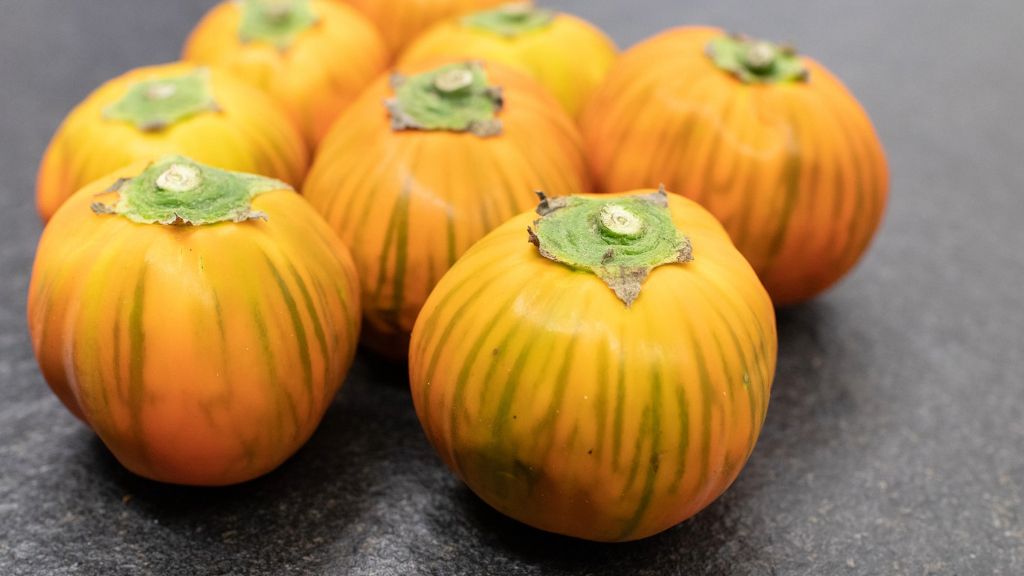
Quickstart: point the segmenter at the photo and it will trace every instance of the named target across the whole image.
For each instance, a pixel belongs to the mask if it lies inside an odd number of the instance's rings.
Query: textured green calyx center
[[[807,82],[809,72],[794,49],[790,46],[781,45],[740,35],[724,35],[712,40],[706,47],[707,56],[721,69],[731,74],[743,83],[766,83]]]
[[[537,212],[541,216],[528,231],[530,240],[544,257],[579,270],[589,271],[601,278],[628,307],[639,296],[642,285],[652,269],[660,265],[693,261],[690,240],[675,227],[668,209],[667,194],[662,190],[654,194],[626,196],[604,200],[572,196],[548,198],[542,194]]]
[[[183,75],[164,78],[157,78],[139,81],[131,86],[122,98],[105,109],[102,116],[109,120],[129,122],[139,129],[147,132],[158,131],[194,115],[206,112],[217,112],[219,108],[214,99],[209,77],[209,70],[205,68],[199,68]]]
[[[477,12],[464,17],[461,22],[466,27],[484,30],[496,34],[507,37],[512,37],[542,29],[550,25],[556,15],[553,11],[536,8],[527,2],[517,2],[504,5],[492,10]]]
[[[503,105],[501,88],[489,85],[484,69],[478,63],[468,62],[446,65],[430,71],[409,77],[404,77],[396,74],[392,76],[392,85],[395,90],[395,96],[385,102],[394,131],[413,130],[469,132],[481,137],[495,136],[501,134],[502,126],[497,116]]]
[[[165,156],[147,167],[142,173],[134,177],[119,180],[100,197],[118,195],[112,203],[94,202],[91,209],[98,214],[115,214],[143,224],[186,225],[202,225],[228,221],[233,222],[267,218],[264,213],[252,210],[251,202],[254,197],[262,193],[275,190],[291,190],[290,186],[280,181],[256,175],[225,171],[200,164],[182,156]]]
[[[300,34],[312,27],[318,22],[318,18],[309,0],[242,0],[242,14],[239,35],[243,42],[257,41],[271,44],[282,50],[288,49]]]

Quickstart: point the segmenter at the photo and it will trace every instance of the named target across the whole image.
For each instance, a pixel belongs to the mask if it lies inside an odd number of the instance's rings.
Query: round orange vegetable
[[[490,6],[496,6],[508,0],[347,0],[347,2],[361,11],[379,28],[392,55],[397,57],[407,44],[422,32],[435,23],[448,18]]]
[[[852,268],[865,251],[880,222],[888,194],[888,170],[882,147],[867,115],[842,84],[821,65],[785,47],[708,28],[680,28],[650,39],[626,53],[590,102],[581,122],[598,186],[609,192],[662,183],[670,190],[698,201],[718,217],[761,277],[777,306],[805,301],[830,287]]]
[[[290,116],[303,133],[310,147],[315,147],[333,121],[387,66],[388,53],[374,25],[352,7],[330,0],[228,0],[213,8],[193,31],[183,51],[183,60],[221,67],[270,94]]]
[[[287,117],[266,95],[224,72],[184,63],[174,63],[136,69],[106,83],[91,94],[68,115],[50,142],[40,165],[37,182],[37,208],[44,221],[49,219],[61,204],[76,191],[95,180],[132,163],[166,154],[183,154],[218,167],[265,175],[297,186],[301,183],[309,162],[308,153],[300,135]]]
[[[414,41],[402,56],[401,64],[410,65],[438,58],[476,58],[508,65],[534,77],[553,93],[572,117],[577,116],[590,93],[600,84],[618,54],[614,43],[598,29],[581,19],[571,15],[533,7],[528,3],[515,2],[493,9],[474,13],[436,25]]]
[[[434,285],[461,253],[500,223],[534,203],[533,190],[544,189],[563,194],[587,188],[586,168],[576,127],[555,101],[531,79],[493,64],[456,63],[406,77],[383,78],[366,92],[339,120],[320,148],[303,193],[349,246],[360,273],[366,326],[363,337],[372,348],[394,358],[406,356],[409,333],[421,306]]]
[[[660,532],[697,513],[720,495],[736,478],[755,445],[765,415],[776,362],[777,341],[772,303],[754,272],[720,225],[703,207],[678,196],[647,190],[625,195],[585,195],[543,200],[536,213],[520,213],[477,243],[446,274],[425,304],[412,333],[409,364],[412,399],[426,435],[445,463],[481,498],[501,512],[540,529],[597,541],[635,540]]]
[[[246,481],[272,470],[297,450],[311,435],[341,384],[353,358],[359,326],[358,282],[347,250],[300,195],[281,182],[257,176],[221,171],[175,155],[150,163],[133,164],[89,185],[63,205],[46,227],[37,252],[28,298],[28,322],[35,353],[46,381],[71,412],[86,422],[126,468],[142,476],[165,482],[194,485],[222,485]]]

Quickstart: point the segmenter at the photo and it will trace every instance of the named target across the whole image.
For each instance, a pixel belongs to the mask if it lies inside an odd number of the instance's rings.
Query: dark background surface
[[[362,357],[313,440],[278,471],[245,485],[215,491],[162,486],[134,477],[119,466],[89,430],[67,413],[47,388],[33,360],[24,322],[25,293],[40,226],[33,208],[34,172],[46,142],[65,113],[99,83],[131,67],[174,59],[186,32],[212,2],[200,0],[0,0],[0,395],[0,574],[668,574],[1024,574],[1024,111],[1024,59],[1020,37],[1024,16],[1021,1],[775,2],[642,0],[549,2],[599,23],[624,47],[676,23],[706,23],[795,43],[843,78],[869,111],[886,145],[893,175],[890,210],[867,259],[840,286],[811,304],[779,312],[780,357],[769,415],[759,445],[735,486],[696,518],[649,540],[623,545],[598,545],[540,533],[493,513],[445,470],[424,439],[410,405],[404,371]]]

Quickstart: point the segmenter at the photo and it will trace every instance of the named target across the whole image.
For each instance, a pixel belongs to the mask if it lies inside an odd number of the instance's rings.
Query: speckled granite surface
[[[180,40],[209,3],[201,0],[0,0],[0,310],[0,574],[681,574],[1024,574],[1024,202],[1024,56],[1020,51],[1024,14],[1019,1],[796,2],[552,1],[598,22],[624,46],[675,23],[709,23],[794,42],[832,68],[861,99],[874,119],[889,152],[893,177],[891,209],[871,253],[845,282],[817,302],[780,313],[781,358],[766,427],[750,463],[730,492],[694,519],[651,539],[626,545],[597,545],[539,533],[493,513],[449,475],[427,446],[412,412],[403,371],[362,357],[315,437],[296,457],[271,475],[243,486],[209,491],[155,485],[124,472],[93,435],[62,408],[46,387],[33,361],[22,315],[28,276],[40,228],[31,205],[35,166],[46,141],[66,111],[98,83],[131,66],[174,59]]]

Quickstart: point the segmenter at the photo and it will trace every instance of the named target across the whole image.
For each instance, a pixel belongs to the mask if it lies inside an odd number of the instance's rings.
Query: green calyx
[[[219,108],[214,99],[209,77],[209,70],[205,68],[199,68],[180,76],[142,80],[132,85],[122,98],[105,109],[102,116],[108,120],[129,122],[140,130],[148,132],[158,131],[194,115],[206,112],[217,112]]]
[[[712,40],[706,47],[706,55],[722,70],[731,74],[743,83],[767,83],[806,82],[808,78],[808,71],[793,47],[777,44],[740,35],[723,35]]]
[[[529,2],[513,2],[491,10],[477,12],[464,17],[461,21],[463,26],[483,30],[506,37],[514,37],[542,29],[550,25],[556,15],[553,11],[536,8]]]
[[[643,283],[652,269],[663,264],[691,262],[693,258],[691,242],[674,226],[668,207],[667,195],[663,189],[653,194],[618,197],[605,200],[572,196],[549,198],[540,193],[541,201],[537,211],[540,217],[528,231],[530,240],[544,257],[575,269],[588,271],[600,277],[628,307],[637,299]]]
[[[109,204],[98,201],[91,205],[96,214],[117,214],[139,224],[202,225],[224,222],[241,222],[254,219],[267,219],[266,215],[251,208],[251,200],[259,194],[275,190],[291,190],[290,186],[277,180],[255,175],[222,170],[203,165],[181,156],[166,156],[149,165],[139,176],[119,180],[101,196],[118,194],[116,202]]]
[[[280,50],[287,50],[300,34],[317,24],[318,18],[309,0],[242,0],[242,12],[239,36],[243,42],[263,42],[274,45]]]
[[[481,137],[495,136],[501,134],[502,126],[497,116],[503,105],[501,88],[489,85],[485,72],[479,63],[472,62],[446,65],[431,71],[408,77],[392,75],[392,85],[395,90],[395,96],[385,102],[395,131],[411,130],[469,132]]]

